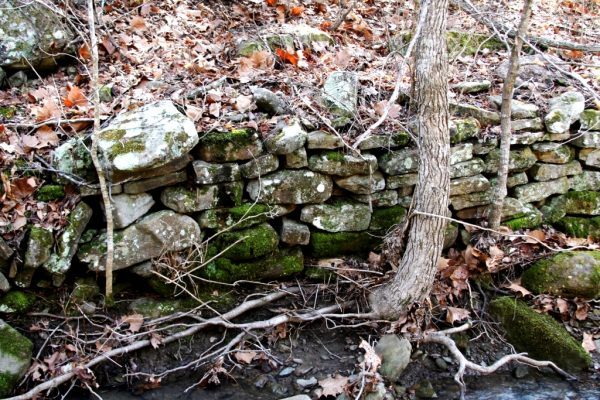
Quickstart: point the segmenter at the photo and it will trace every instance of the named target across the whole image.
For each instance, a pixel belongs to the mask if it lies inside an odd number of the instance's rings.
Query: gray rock
[[[68,271],[71,265],[71,260],[77,251],[79,239],[92,216],[93,212],[90,206],[81,201],[71,212],[67,218],[68,224],[62,234],[58,237],[56,245],[56,252],[51,255],[50,259],[42,266],[52,274],[63,274]]]
[[[321,130],[308,133],[307,142],[307,149],[336,149],[344,146],[343,140],[338,136]]]
[[[164,210],[148,215],[136,223],[123,230],[115,232],[114,270],[122,269],[159,256],[165,252],[174,251],[180,251],[200,243],[200,229],[198,225],[191,217]],[[106,233],[101,233],[89,243],[82,245],[77,254],[79,260],[87,264],[91,271],[103,271],[105,266],[105,247]]]
[[[260,180],[253,180],[248,183],[246,189],[251,199],[262,203],[273,204],[294,204],[321,203],[328,199],[331,195],[333,186],[333,182],[329,176],[307,170],[282,170],[265,176]]]
[[[333,113],[340,116],[346,116],[352,118],[355,114],[357,110],[358,92],[358,77],[355,72],[345,71],[336,71],[329,75],[323,87],[323,97],[324,101],[330,108]]]
[[[565,177],[563,177],[558,179],[549,181],[529,183],[525,185],[514,187],[514,194],[516,198],[525,203],[543,200],[548,197],[554,194],[561,194],[566,193],[569,189],[569,180]]]
[[[130,268],[130,272],[138,276],[145,278],[151,278],[157,276],[152,272],[156,269],[151,261],[145,261]]]
[[[2,367],[0,370],[0,396],[5,397],[9,396],[16,385],[20,381],[27,371],[31,362],[33,345],[31,341],[1,319],[0,321],[0,337],[2,337],[2,341],[0,345],[0,364]]]
[[[480,124],[478,120],[474,118],[467,118],[465,119],[450,119],[449,124],[450,140],[452,144],[455,144],[463,141],[477,136],[479,132],[480,128]]]
[[[283,26],[285,33],[291,34],[299,40],[304,46],[312,48],[315,43],[319,43],[324,44],[331,45],[335,44],[335,42],[331,35],[321,30],[305,24],[287,24]]]
[[[256,158],[244,164],[242,164],[240,168],[242,176],[245,178],[250,179],[258,178],[278,169],[279,167],[279,162],[278,157],[272,154],[267,154]]]
[[[564,164],[573,160],[574,154],[574,150],[570,147],[561,143],[547,142],[542,142],[540,143],[536,143],[531,146],[532,150],[540,162],[559,164]]]
[[[253,159],[263,154],[264,150],[263,144],[256,133],[249,129],[237,129],[227,132],[212,132],[202,135],[197,151],[198,158],[208,162],[227,162],[247,160]]]
[[[488,190],[490,187],[490,183],[487,178],[482,175],[476,175],[476,176],[460,178],[451,180],[450,185],[450,196],[462,195],[475,192],[482,192]]]
[[[290,375],[294,372],[295,368],[291,367],[285,367],[287,368],[283,368],[279,373],[278,376],[282,377],[286,377]]]
[[[586,171],[584,170],[582,174],[570,177],[569,180],[569,186],[571,190],[579,191],[592,190],[600,190],[600,171]]]
[[[487,136],[489,137],[479,138],[473,144],[473,155],[484,155],[497,148],[499,142],[497,136]]]
[[[288,107],[285,101],[278,95],[267,89],[254,86],[253,85],[250,89],[254,98],[254,100],[259,111],[265,112],[271,115],[279,115],[288,113]]]
[[[418,173],[408,173],[410,174],[398,175],[394,175],[387,177],[386,184],[387,189],[395,189],[402,188],[408,186],[413,186],[417,184],[418,178]]]
[[[491,82],[488,80],[483,80],[481,81],[468,81],[462,82],[452,85],[451,89],[459,93],[472,94],[478,93],[489,90],[491,86]]]
[[[520,172],[525,171],[531,167],[537,162],[537,158],[530,148],[529,146],[521,149],[514,149],[510,151],[509,164],[509,172]],[[490,174],[497,173],[498,169],[500,153],[499,148],[487,154],[485,161],[485,167],[484,172]]]
[[[340,152],[333,151],[320,154],[312,155],[309,159],[309,168],[313,171],[324,173],[330,175],[344,176],[359,175],[367,175],[377,170],[377,158],[370,154],[365,154],[361,156],[363,157],[344,154]]]
[[[386,187],[386,182],[381,172],[377,171],[370,175],[356,175],[335,179],[335,183],[342,188],[356,194],[368,194],[377,192],[382,190]]]
[[[591,150],[589,149],[582,149],[579,153],[579,160],[580,158],[583,162],[584,160],[585,165],[595,167],[600,167],[600,149],[595,149],[588,152],[584,152],[584,150]]]
[[[340,201],[334,204],[322,204],[305,206],[301,212],[300,220],[311,224],[317,228],[329,232],[337,232],[360,231],[368,229],[371,221],[371,213],[367,205],[359,203],[352,203],[344,201]]]
[[[263,204],[254,203],[245,203],[239,206],[228,208],[209,209],[201,213],[197,220],[201,228],[206,228],[219,230],[232,229],[230,230],[242,229],[288,214],[294,210],[296,206],[290,205],[275,205],[271,206]]]
[[[569,131],[571,124],[578,120],[585,107],[585,98],[581,93],[574,91],[570,91],[552,99],[549,102],[549,110],[544,119],[547,131],[551,133],[559,134]]]
[[[9,246],[8,245],[1,236],[0,239],[0,259],[4,260],[8,260],[12,255],[15,251]]]
[[[458,103],[450,101],[449,105],[451,114],[456,116],[463,117],[472,117],[478,120],[481,126],[483,127],[491,125],[498,125],[500,122],[500,114],[496,112],[489,111],[473,105]]]
[[[485,167],[485,164],[483,160],[479,158],[473,158],[473,159],[455,164],[450,166],[450,176],[452,179],[457,178],[469,176],[473,176],[482,173]],[[388,180],[389,183],[389,177]]]
[[[0,3],[0,62],[0,67],[12,69],[27,69],[46,70],[56,66],[56,58],[72,51],[69,45],[75,37],[63,19],[50,8],[36,2],[26,2],[14,0],[5,0]]]
[[[23,86],[27,83],[28,79],[28,78],[26,73],[22,71],[18,71],[10,76],[7,80],[8,86],[12,88],[15,88]]]
[[[200,160],[196,160],[192,164],[196,178],[196,183],[201,184],[211,184],[236,181],[242,180],[238,164],[234,163],[208,163]]]
[[[535,82],[541,84],[541,89],[549,88],[554,85],[554,82],[562,79],[561,73],[556,71],[546,59],[550,59],[554,64],[559,64],[563,61],[558,57],[546,54],[542,55],[535,54],[537,55],[525,56],[520,57],[520,66],[517,79],[517,85],[524,86],[526,82]],[[505,79],[508,68],[508,59],[507,61],[502,62],[495,71],[495,73],[500,79]]]
[[[285,155],[285,164],[286,168],[295,169],[304,168],[308,166],[308,158],[307,153],[305,147],[302,147],[291,153]]]
[[[511,130],[514,132],[520,132],[524,131],[535,132],[544,131],[544,126],[542,122],[541,118],[532,118],[530,119],[519,119],[511,121]],[[543,137],[543,133],[538,136]]]
[[[390,207],[398,204],[398,190],[384,190],[375,193],[363,195],[352,195],[352,198],[362,203],[370,204],[374,207]]]
[[[402,175],[411,172],[417,171],[419,157],[417,149],[400,149],[402,150],[387,152],[379,158],[379,166],[382,171],[389,175]]]
[[[54,242],[52,231],[39,227],[33,226],[30,231],[25,254],[24,263],[24,268],[37,268],[49,260],[52,250]]]
[[[1,272],[0,273],[0,292],[6,292],[10,290],[10,284],[8,280],[5,275]]]
[[[174,104],[170,101],[161,101],[143,106],[138,109],[118,114],[107,127],[98,133],[98,150],[103,162],[114,182],[157,176],[176,171],[182,168],[181,163],[185,159],[187,164],[188,153],[198,142],[198,136],[193,121],[178,111]]]
[[[513,373],[514,377],[518,379],[522,379],[529,375],[529,367],[525,365],[519,365],[514,368]]]
[[[519,173],[513,174],[508,176],[507,179],[507,188],[511,188],[516,186],[525,184],[529,182],[528,176],[525,172],[521,172]]]
[[[167,207],[179,213],[185,214],[225,206],[236,206],[241,204],[241,200],[243,189],[243,182],[232,182],[212,185],[205,185],[190,189],[181,186],[167,187],[161,192],[160,201]]]
[[[145,193],[135,194],[136,195],[122,194],[112,196],[112,209],[114,228],[117,229],[121,229],[126,227],[148,212],[155,202],[151,195]]]
[[[600,132],[590,131],[583,133],[582,134],[570,142],[575,146],[585,148],[600,148]]]
[[[314,376],[308,379],[298,379],[297,378],[296,383],[299,387],[303,389],[305,388],[309,388],[317,385],[318,381]],[[304,399],[308,400],[311,398],[305,395],[301,399],[299,398],[296,400],[304,400]],[[300,396],[296,396],[294,397],[298,397]]]
[[[92,184],[88,185],[79,187],[79,192],[81,197],[101,196],[101,190],[99,184]],[[114,185],[110,185],[109,190],[109,194],[112,195],[123,193],[123,184],[116,184]]]
[[[503,204],[503,208],[501,220],[504,221],[510,219],[518,218],[523,216],[528,212],[528,208],[519,200],[509,197],[505,197]],[[467,208],[459,210],[456,213],[457,217],[463,219],[488,219],[490,211],[490,206],[481,206],[479,207]]]
[[[412,351],[412,347],[409,341],[404,338],[400,338],[396,335],[383,335],[375,347],[376,354],[380,357],[382,362],[380,368],[380,372],[382,376],[392,382],[398,381],[399,377],[409,364]]]
[[[455,146],[451,147],[450,152],[449,163],[451,166],[459,163],[467,161],[473,158],[473,143],[463,143]]]
[[[511,135],[510,142],[511,145],[529,145],[537,142],[543,139],[544,135],[544,131],[532,132],[515,132]],[[516,122],[518,121],[513,121]]]
[[[280,233],[280,238],[283,243],[294,245],[308,245],[310,240],[310,231],[308,226],[287,218],[283,218]]]
[[[304,146],[307,138],[307,134],[302,127],[300,123],[297,119],[294,119],[290,122],[280,121],[274,133],[267,138],[264,143],[269,153],[280,155],[288,154],[293,152]]]
[[[410,142],[410,135],[406,132],[401,131],[396,133],[384,134],[372,135],[368,137],[363,141],[359,144],[359,149],[363,150],[380,149],[389,149],[393,148],[402,147],[406,145]]]
[[[145,179],[132,182],[128,182],[123,185],[123,191],[128,194],[137,194],[145,192],[161,187],[170,186],[187,181],[187,172],[183,170],[181,171],[173,172],[160,176]]]
[[[282,398],[279,400],[311,400],[310,396],[306,395],[297,395],[290,397]],[[315,377],[314,379],[316,379]]]
[[[71,177],[75,177],[84,182],[92,182],[96,180],[96,174],[89,149],[80,138],[75,137],[68,140],[56,148],[53,153],[53,165],[55,169]],[[70,182],[58,174],[58,181],[62,183]]]
[[[600,131],[600,110],[588,109],[583,111],[580,115],[580,132],[593,131]]]
[[[454,210],[461,210],[465,208],[475,207],[476,206],[487,205],[491,203],[493,194],[491,189],[483,192],[476,192],[462,195],[454,196],[450,197],[450,202]]]
[[[545,164],[539,163],[534,165],[529,171],[531,177],[537,181],[547,181],[556,179],[561,177],[574,175],[578,175],[582,173],[582,169],[579,161],[574,160],[566,164]]]
[[[523,102],[512,98],[511,105],[511,119],[527,119],[534,118],[538,117],[539,107],[534,104],[528,103]],[[490,96],[489,98],[499,111],[500,107],[501,109],[502,98],[501,94],[496,96]]]

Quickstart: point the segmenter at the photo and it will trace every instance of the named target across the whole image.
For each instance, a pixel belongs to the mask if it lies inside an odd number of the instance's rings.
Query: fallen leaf
[[[388,104],[388,100],[384,100],[375,104],[374,109],[376,113],[380,116],[382,116],[383,115]],[[398,117],[399,115],[400,109],[400,105],[399,105],[395,103],[391,105],[388,113],[388,117],[393,119]]]
[[[131,27],[135,30],[144,30],[146,27],[146,23],[144,18],[139,16],[133,16],[131,20]]]
[[[286,6],[284,5],[279,5],[276,7],[277,21],[280,23],[285,23]]]
[[[295,66],[299,65],[298,64],[298,60],[299,60],[298,56],[283,49],[277,47],[276,52],[277,56],[283,61],[291,64]]]
[[[266,0],[266,4],[271,7],[275,7],[278,3],[278,0]]]
[[[154,332],[151,333],[150,342],[151,346],[155,349],[156,349],[163,343],[162,338],[163,337]]]
[[[563,315],[568,314],[569,310],[568,303],[566,300],[559,298],[557,298],[556,301],[556,307],[561,315]]]
[[[322,396],[336,396],[344,391],[345,387],[348,383],[349,378],[336,374],[335,377],[326,378],[318,381],[320,386],[323,390],[322,392]]]
[[[596,347],[593,336],[593,335],[590,334],[585,332],[583,334],[583,338],[582,345],[585,350],[589,353],[595,351],[596,351]]]
[[[508,286],[506,286],[508,289],[518,293],[523,297],[531,294],[531,292],[522,286],[520,284],[520,280],[516,280],[518,281],[511,282]]]
[[[234,354],[234,356],[237,361],[247,364],[250,364],[253,360],[257,353],[256,351],[239,351]]]
[[[583,321],[581,320],[586,320],[588,316],[589,306],[587,303],[583,302],[577,302],[577,309],[575,312],[575,318],[578,320]]]
[[[534,230],[533,231],[529,231],[526,235],[527,237],[525,241],[527,243],[536,244],[534,243],[544,242],[546,239],[546,235],[543,231],[539,230]]]
[[[40,143],[41,147],[51,146],[55,146],[59,144],[60,140],[56,132],[52,129],[46,125],[44,125],[37,130],[35,134]]]
[[[498,272],[500,264],[505,255],[504,251],[502,251],[499,247],[494,245],[488,249],[489,257],[485,261],[488,271],[493,273]]]
[[[141,328],[142,325],[144,321],[144,316],[141,314],[130,314],[132,315],[128,315],[121,317],[120,321],[121,325],[126,323],[130,325],[129,326],[128,330],[134,333],[138,332]]]
[[[365,366],[365,370],[374,375],[381,364],[382,360],[376,353],[372,346],[367,342],[363,339],[360,344],[359,347],[365,351],[363,365]]]
[[[243,112],[245,112],[249,110],[253,107],[253,96],[250,96],[240,95],[236,98],[235,103],[235,107],[238,111]]]
[[[42,101],[42,106],[32,108],[32,112],[36,117],[36,121],[39,122],[57,118],[61,117],[61,111],[57,104],[51,99],[47,98]]]
[[[64,105],[69,108],[77,106],[84,106],[88,104],[88,100],[80,89],[76,86],[71,86],[68,90],[67,96],[64,100]]]
[[[91,53],[88,45],[86,44],[88,43],[85,43],[81,45],[78,51],[79,57],[84,60],[90,60],[91,58]]]
[[[296,6],[291,8],[290,13],[293,16],[297,16],[295,17],[302,15],[305,9],[305,7],[301,6]]]
[[[217,118],[220,116],[221,107],[221,103],[220,102],[216,102],[209,105],[209,114]]]
[[[462,308],[450,307],[450,305],[447,309],[446,321],[451,324],[455,322],[461,321],[468,318],[470,314],[471,313],[467,310]]]

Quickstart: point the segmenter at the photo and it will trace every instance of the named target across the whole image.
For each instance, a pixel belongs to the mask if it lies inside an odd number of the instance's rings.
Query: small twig
[[[335,23],[333,24],[331,28],[331,32],[332,32],[336,31],[339,27],[345,20],[348,15],[354,7],[357,0],[353,0],[351,4],[341,13]]]

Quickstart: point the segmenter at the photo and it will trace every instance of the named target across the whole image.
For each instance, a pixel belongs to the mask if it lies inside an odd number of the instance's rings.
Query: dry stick
[[[496,189],[495,190],[489,220],[489,224],[492,229],[497,229],[500,225],[503,212],[504,199],[507,195],[507,181],[509,166],[510,150],[511,128],[511,114],[512,98],[516,79],[518,74],[519,66],[519,57],[523,44],[523,38],[528,28],[532,5],[533,0],[525,0],[523,8],[522,15],[517,34],[512,48],[506,77],[504,80],[503,87],[501,111],[501,131],[500,154],[498,168]]]
[[[394,90],[384,109],[382,114],[376,122],[369,126],[367,130],[356,138],[356,140],[352,147],[355,151],[362,142],[372,135],[374,130],[378,128],[387,118],[393,104],[395,104],[399,97],[401,90],[402,79],[404,75],[406,67],[408,63],[407,61],[411,56],[415,45],[421,33],[423,24],[424,26],[426,10],[420,14],[420,17],[414,35],[409,43],[406,53],[400,65],[399,64]],[[423,3],[421,7],[428,8],[428,3]]]
[[[334,24],[331,28],[332,32],[336,31],[342,23],[343,23],[350,12],[354,7],[357,0],[353,0],[351,4],[349,5],[347,9],[342,12]]]
[[[496,29],[500,29],[504,34],[512,38],[516,38],[517,34],[514,30],[507,27],[496,21],[493,23],[483,16],[481,12],[468,0],[450,0],[451,3],[460,8],[476,20],[497,33]],[[557,41],[542,37],[531,35],[527,35],[526,40],[549,47],[587,52],[600,52],[600,45],[589,45],[581,44],[565,41]]]
[[[455,381],[459,384],[461,392],[461,399],[464,399],[465,391],[464,374],[467,368],[476,372],[484,374],[491,374],[507,363],[514,361],[535,367],[549,367],[562,376],[568,379],[577,379],[569,374],[550,361],[540,361],[527,357],[525,353],[505,355],[490,366],[482,366],[468,360],[461,352],[454,341],[449,336],[450,334],[464,331],[472,327],[470,322],[459,327],[437,332],[428,333],[423,336],[422,341],[426,343],[437,343],[445,346],[459,363],[459,368],[454,377]]]
[[[95,13],[93,0],[87,0],[88,10],[88,21],[90,33],[92,60],[92,81],[94,105],[94,127],[92,137],[91,157],[99,178],[99,183],[105,210],[107,233],[107,248],[105,270],[105,300],[106,304],[111,304],[113,299],[113,271],[114,249],[114,240],[113,235],[114,227],[111,201],[103,168],[98,157],[98,136],[100,129],[100,111],[99,107],[100,103],[99,92],[99,64],[98,43],[95,28]]]

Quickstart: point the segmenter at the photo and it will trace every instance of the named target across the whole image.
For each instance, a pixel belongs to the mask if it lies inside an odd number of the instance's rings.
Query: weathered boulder
[[[257,133],[249,129],[235,129],[228,132],[211,132],[201,136],[197,150],[197,154],[200,159],[209,162],[227,162],[253,159],[263,154],[264,150],[262,141],[258,137]]]
[[[450,176],[452,179],[457,178],[469,176],[474,176],[484,171],[485,165],[484,161],[479,158],[474,158],[468,161],[460,162],[450,166]]]
[[[476,176],[453,179],[450,182],[450,196],[462,195],[475,192],[484,192],[490,188],[490,183],[487,178],[482,175],[476,175]]]
[[[213,242],[209,244],[209,254],[221,254],[220,257],[224,257],[234,261],[242,261],[249,260],[265,256],[275,251],[279,243],[279,238],[275,230],[267,222],[262,224],[239,230],[235,230],[223,232],[218,235]]]
[[[250,88],[256,104],[257,109],[272,115],[279,115],[288,113],[288,107],[285,101],[278,95],[267,89],[254,86]]]
[[[284,120],[280,121],[273,134],[270,135],[264,142],[265,146],[270,153],[280,155],[289,154],[303,147],[307,138],[307,134],[302,127],[298,119],[294,119],[288,123]]]
[[[92,182],[96,180],[96,174],[89,149],[80,137],[75,137],[68,140],[56,148],[53,153],[53,165],[55,169],[67,175],[81,180],[85,182]],[[59,175],[56,176],[59,182],[67,183],[69,181]]]
[[[539,142],[541,143],[536,143],[531,146],[533,153],[535,154],[539,161],[546,163],[560,164],[564,164],[572,161],[575,153],[571,147],[560,143],[550,142]]]
[[[298,169],[308,167],[308,155],[304,146],[292,152],[285,155],[285,167],[292,169]]]
[[[240,169],[238,163],[209,163],[199,160],[195,160],[192,165],[196,178],[196,183],[201,184],[213,184],[227,182],[237,181],[241,180]]]
[[[478,120],[471,117],[472,118],[458,119],[450,119],[449,124],[450,140],[452,144],[455,144],[477,136],[479,132],[480,128],[480,124]]]
[[[360,231],[368,229],[371,218],[371,213],[367,205],[360,203],[352,203],[345,201],[340,201],[333,204],[322,204],[305,206],[301,212],[300,220],[304,222],[309,223],[319,229],[330,232],[337,232]]]
[[[344,118],[353,118],[357,110],[358,94],[358,77],[355,72],[345,71],[337,71],[330,74],[324,84],[322,96],[325,103],[335,115]]]
[[[5,322],[0,319],[0,338],[2,338],[0,342],[0,396],[7,397],[11,394],[14,386],[20,381],[27,371],[31,362],[33,347],[32,342]]]
[[[151,195],[143,193],[132,195],[122,194],[111,196],[112,209],[114,228],[117,229],[121,229],[126,227],[148,212],[155,202]]]
[[[451,86],[452,90],[460,93],[471,94],[479,93],[485,91],[489,90],[491,86],[491,82],[488,80],[483,80],[481,81],[468,81],[460,82]]]
[[[418,151],[414,149],[400,149],[402,150],[387,152],[379,158],[379,166],[382,171],[389,175],[400,175],[417,171],[419,158]]]
[[[532,168],[528,171],[533,179],[537,181],[548,181],[567,176],[578,175],[582,173],[581,163],[575,160],[565,164],[552,164],[538,163],[532,166]]]
[[[17,0],[1,0],[0,5],[0,67],[8,69],[28,69],[33,68],[41,70],[57,67],[56,58],[72,52],[73,48],[69,47],[75,36],[64,20],[51,9],[40,3]]]
[[[400,338],[396,335],[383,335],[380,339],[375,347],[375,352],[381,358],[380,372],[384,378],[388,379],[392,383],[397,381],[410,362],[412,351],[412,344],[405,338]]]
[[[280,238],[282,242],[287,244],[294,245],[308,245],[310,240],[310,228],[306,225],[287,218],[283,218],[280,231]]]
[[[450,152],[449,163],[451,166],[460,163],[473,159],[473,143],[462,143],[457,145],[450,148]]]
[[[410,142],[410,136],[407,132],[401,131],[396,133],[382,134],[372,135],[368,137],[360,143],[359,148],[360,150],[381,149],[389,149],[393,148],[402,147],[406,145]]]
[[[523,102],[512,98],[511,105],[511,119],[527,119],[534,118],[538,117],[539,107],[534,104],[528,103]],[[499,109],[501,108],[502,98],[501,94],[496,96],[489,96],[489,98],[495,106]]]
[[[180,186],[174,186],[165,188],[161,193],[160,200],[167,207],[179,213],[185,214],[219,207],[240,205],[242,196],[243,187],[243,183],[240,181],[211,185],[205,185],[193,188],[188,188]]]
[[[342,188],[356,194],[368,194],[377,192],[383,190],[385,187],[386,183],[382,173],[376,170],[372,175],[356,175],[335,179],[335,183]]]
[[[552,361],[562,368],[572,371],[577,371],[588,368],[591,364],[591,359],[579,342],[569,335],[563,326],[547,315],[537,313],[528,307],[524,302],[508,297],[500,297],[490,302],[490,312],[494,318],[498,320],[505,331],[507,340],[519,351],[526,352],[535,359]]]
[[[319,130],[308,133],[307,142],[307,149],[325,149],[330,150],[339,148],[343,147],[344,143],[341,137],[334,134]]]
[[[582,174],[573,176],[569,178],[568,177],[570,189],[577,191],[596,190],[600,190],[600,171],[594,171],[584,170]]]
[[[117,270],[125,268],[159,256],[165,252],[182,250],[199,243],[200,239],[200,229],[198,224],[190,217],[165,210],[148,215],[136,223],[123,230],[115,231],[114,240],[115,251],[113,269]],[[101,233],[90,242],[81,246],[77,254],[78,259],[87,264],[91,271],[103,271],[105,266],[106,250],[106,233]]]
[[[479,121],[480,125],[483,127],[491,125],[496,125],[500,123],[500,114],[496,112],[485,110],[477,106],[450,101],[449,104],[450,109],[450,113],[455,116],[462,117],[470,117],[474,118]]]
[[[98,133],[98,147],[100,156],[114,182],[151,177],[161,175],[181,169],[188,163],[188,154],[198,142],[198,136],[193,121],[178,111],[174,104],[170,101],[159,101],[136,109],[119,114],[107,127]]]
[[[319,173],[307,170],[281,170],[265,176],[261,179],[248,182],[246,189],[251,199],[262,203],[273,204],[294,204],[321,203],[331,197],[333,183],[330,177]]]
[[[377,167],[377,158],[370,154],[365,154],[361,156],[355,156],[335,151],[312,155],[308,162],[310,170],[331,175],[335,175],[347,177],[353,175],[367,175],[376,171]]]
[[[522,285],[536,294],[546,293],[564,297],[579,297],[591,299],[600,297],[600,251],[584,251],[582,252],[564,252],[543,260],[538,261],[522,274]]]
[[[245,203],[239,206],[228,208],[224,208],[210,209],[202,212],[197,220],[201,228],[206,228],[219,230],[230,229],[243,229],[266,221],[270,219],[286,215],[294,210],[295,206],[276,205],[272,206],[255,203]]]
[[[574,91],[570,91],[551,99],[548,106],[549,110],[544,119],[547,131],[550,133],[560,134],[569,131],[571,124],[578,120],[585,107],[585,98],[581,93]]]
[[[533,166],[537,162],[537,158],[533,152],[532,152],[530,147],[525,147],[521,149],[514,149],[510,151],[509,164],[509,172],[521,172],[526,170]],[[484,172],[489,173],[497,173],[499,163],[500,153],[499,149],[495,149],[486,155]]]
[[[25,268],[36,268],[42,265],[49,260],[52,250],[54,242],[52,231],[44,228],[34,226],[30,230],[27,244],[27,248],[25,253],[24,264],[23,264]]]
[[[580,131],[584,132],[589,131],[600,131],[600,110],[587,109],[583,111],[580,115]]]
[[[569,181],[565,176],[559,179],[542,182],[535,182],[515,187],[514,190],[514,194],[516,198],[525,203],[543,200],[554,194],[561,194],[566,193],[569,189]]]
[[[360,195],[352,195],[352,198],[362,203],[370,204],[374,207],[389,207],[398,204],[398,190],[383,190],[378,192],[370,194]]]

